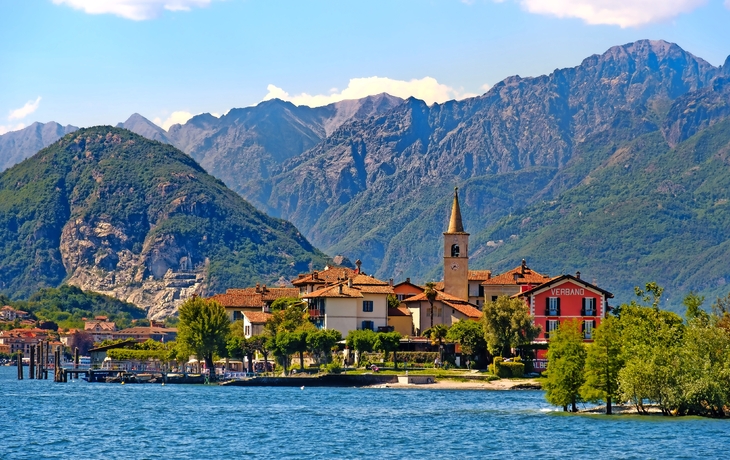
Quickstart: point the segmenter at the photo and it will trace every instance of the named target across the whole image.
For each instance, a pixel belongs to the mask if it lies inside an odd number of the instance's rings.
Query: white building
[[[308,302],[310,317],[316,326],[321,329],[339,330],[345,337],[350,330],[368,329],[376,331],[381,330],[388,330],[388,319],[387,314],[388,306],[387,297],[394,292],[392,286],[388,283],[363,274],[357,274],[351,277],[323,287],[310,293],[303,294],[302,298]]]

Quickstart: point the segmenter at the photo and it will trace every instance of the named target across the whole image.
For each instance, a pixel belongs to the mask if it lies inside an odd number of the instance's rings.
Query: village
[[[395,351],[404,354],[421,352],[420,361],[412,359],[411,366],[438,366],[471,367],[473,358],[462,352],[460,343],[444,343],[444,337],[434,338],[433,331],[444,331],[461,321],[481,321],[484,305],[504,296],[522,301],[539,332],[529,345],[508,351],[526,364],[529,371],[537,375],[547,368],[547,350],[551,332],[557,329],[561,321],[577,320],[581,323],[584,343],[592,342],[592,333],[609,311],[608,299],[614,297],[611,293],[582,279],[580,272],[551,277],[530,268],[525,259],[513,269],[495,275],[489,270],[469,270],[469,235],[463,226],[457,188],[454,193],[449,226],[443,234],[443,281],[422,286],[411,282],[409,278],[399,282],[379,280],[363,271],[360,259],[355,262],[355,268],[329,265],[291,280],[292,287],[269,287],[264,284],[246,288],[231,289],[209,298],[222,306],[231,322],[240,322],[246,340],[263,334],[267,323],[273,316],[272,305],[281,300],[297,303],[306,310],[308,319],[317,330],[337,331],[338,337],[345,338],[354,331],[371,331],[381,333],[397,333],[400,344]],[[150,367],[148,363],[112,362],[108,350],[128,348],[146,342],[170,343],[176,339],[177,329],[156,321],[120,330],[105,315],[85,320],[84,330],[52,331],[35,326],[26,313],[5,305],[0,312],[0,320],[26,326],[0,332],[0,353],[11,355],[21,352],[25,365],[34,354],[37,361],[41,348],[64,349],[68,358],[76,350],[76,368],[81,354],[81,363],[92,368],[161,370],[162,363]],[[216,361],[216,372],[222,375],[246,375],[248,371],[273,371],[271,363],[263,364],[258,353],[239,360],[226,358]],[[349,350],[346,340],[340,340],[336,356],[344,367],[361,364],[360,350]],[[205,365],[192,356],[190,362],[176,370],[206,373]],[[318,366],[315,357],[309,355],[305,360],[309,367]]]

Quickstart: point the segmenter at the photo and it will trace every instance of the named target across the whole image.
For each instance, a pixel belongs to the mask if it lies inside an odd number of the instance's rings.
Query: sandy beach
[[[521,379],[517,380],[509,379],[501,379],[488,382],[480,381],[461,381],[449,379],[438,379],[435,383],[429,384],[403,384],[393,383],[371,386],[367,388],[415,389],[432,390],[497,390],[502,391],[507,390],[530,389],[535,389],[540,388],[540,383],[534,379]]]

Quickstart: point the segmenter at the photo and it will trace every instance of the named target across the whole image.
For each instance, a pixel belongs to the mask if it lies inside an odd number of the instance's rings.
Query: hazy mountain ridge
[[[17,131],[13,131],[0,135],[0,172],[22,161],[61,138],[63,136],[78,129],[79,128],[69,125],[63,126],[55,122],[42,123],[34,122],[29,126]]]

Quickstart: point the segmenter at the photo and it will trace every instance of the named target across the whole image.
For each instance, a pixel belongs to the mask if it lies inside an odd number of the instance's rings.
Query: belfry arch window
[[[458,244],[453,244],[451,247],[451,257],[459,257],[460,255],[460,249]]]

